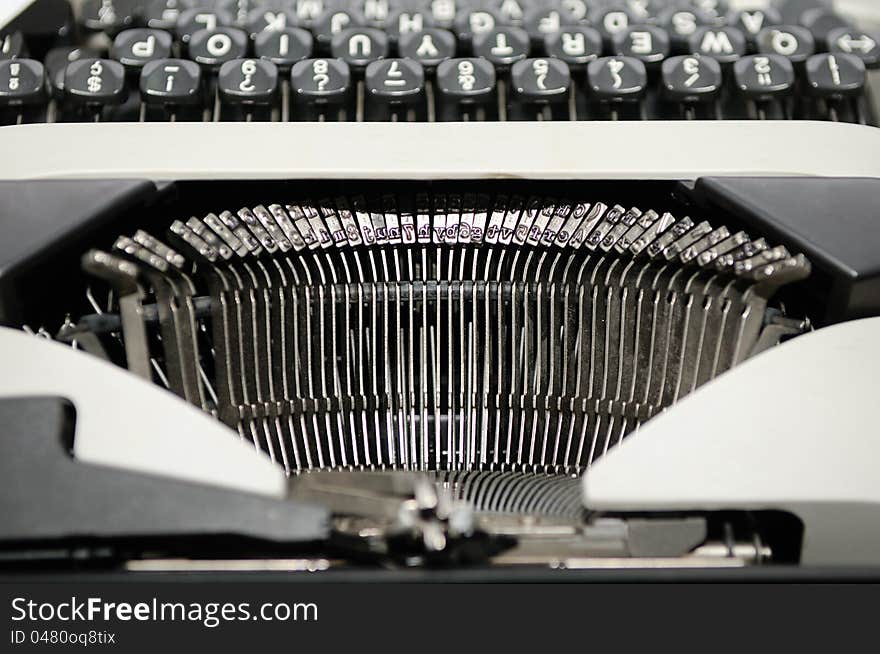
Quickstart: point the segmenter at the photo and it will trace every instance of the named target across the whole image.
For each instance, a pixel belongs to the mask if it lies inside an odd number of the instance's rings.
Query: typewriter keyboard
[[[96,121],[437,121],[717,119],[806,119],[878,124],[869,100],[872,70],[880,67],[880,38],[850,23],[817,0],[361,0],[88,0],[38,0],[0,31],[0,124]]]

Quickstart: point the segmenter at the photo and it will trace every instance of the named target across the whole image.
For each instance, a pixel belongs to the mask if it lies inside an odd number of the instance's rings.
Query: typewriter
[[[0,9],[0,567],[7,571],[294,573],[327,578],[438,578],[567,580],[599,574],[798,578],[823,570],[873,576],[880,561],[880,441],[876,408],[880,387],[880,6],[867,0],[27,0],[4,0]]]

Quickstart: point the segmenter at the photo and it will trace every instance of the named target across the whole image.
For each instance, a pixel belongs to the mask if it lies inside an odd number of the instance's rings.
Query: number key
[[[125,69],[119,62],[106,59],[91,58],[78,60],[71,63],[66,68],[64,84],[65,93],[75,104],[99,106],[118,104],[124,100],[125,92]]]
[[[44,67],[40,62],[29,59],[18,58],[0,61],[0,106],[16,106],[34,104],[38,104],[45,99],[45,80]]]
[[[535,58],[518,62],[511,68],[511,86],[519,100],[529,103],[559,103],[567,100],[571,84],[570,72],[566,63],[560,60],[551,58]]]
[[[308,59],[294,64],[291,70],[291,85],[294,96],[299,103],[312,105],[323,104],[341,105],[345,103],[349,95],[351,87],[351,75],[349,67],[345,62],[335,59]]]
[[[719,93],[722,83],[722,71],[719,63],[714,58],[692,55],[686,55],[669,58],[663,62],[661,70],[664,95],[674,102],[687,103],[701,102],[714,99]]]
[[[197,104],[200,100],[201,69],[194,61],[178,59],[164,59],[146,64],[141,72],[140,83],[141,96],[144,102],[154,105],[173,106]]]
[[[275,96],[278,83],[278,68],[271,62],[258,59],[237,59],[223,64],[219,70],[218,79],[218,87],[221,97],[225,102],[233,104],[270,104]]]

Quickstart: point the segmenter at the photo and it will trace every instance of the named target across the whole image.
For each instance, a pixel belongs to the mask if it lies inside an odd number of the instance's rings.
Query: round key
[[[313,51],[313,38],[310,32],[301,28],[289,27],[278,31],[273,30],[260,32],[255,39],[254,52],[257,57],[270,61],[283,70],[289,69],[294,63],[310,57]]]
[[[498,13],[490,9],[478,8],[480,9],[467,9],[458,11],[455,20],[455,31],[460,43],[466,44],[470,44],[474,36],[492,31],[495,27],[503,24],[503,21]]]
[[[336,59],[309,59],[295,63],[291,70],[291,88],[296,99],[305,104],[342,104],[347,98],[351,88],[351,75],[349,66],[346,62]]]
[[[399,58],[370,62],[365,71],[365,86],[367,95],[374,101],[384,103],[400,103],[411,104],[421,100],[424,90],[424,72],[420,64],[411,60]]]
[[[603,46],[601,33],[591,27],[579,26],[565,27],[557,33],[545,36],[544,48],[548,56],[554,57],[566,62],[571,70],[583,71],[588,63],[593,61],[601,55]]]
[[[385,24],[385,29],[392,43],[397,43],[402,36],[411,34],[420,33],[426,29],[434,26],[433,14],[429,10],[415,11],[406,9],[402,9],[392,13],[388,18]]]
[[[26,49],[23,35],[19,31],[6,34],[0,34],[0,58],[7,59],[24,56]]]
[[[287,1],[287,5],[294,4],[296,13],[297,23],[300,26],[306,28],[312,28],[331,4],[325,0],[297,0],[294,2]]]
[[[726,64],[732,63],[747,53],[747,44],[743,33],[734,28],[724,28],[704,27],[697,30],[691,37],[689,42],[692,53],[715,58],[719,63]]]
[[[39,104],[45,99],[46,93],[45,74],[43,65],[39,61],[23,58],[12,59],[0,61],[0,106],[13,106]]]
[[[201,70],[197,63],[189,60],[175,59],[166,59],[147,63],[142,69],[139,86],[142,99],[146,104],[172,106],[197,104],[200,100]]]
[[[791,93],[794,86],[795,76],[793,65],[789,59],[780,55],[752,55],[744,58],[734,64],[734,76],[736,87],[747,98],[757,101],[768,101]]]
[[[867,68],[880,68],[880,35],[872,35],[865,32],[844,28],[840,28],[832,31],[828,34],[828,43],[829,51],[833,53],[851,54],[860,58]]]
[[[511,87],[516,97],[520,100],[527,103],[555,103],[567,100],[571,85],[570,71],[567,64],[560,60],[552,58],[533,58],[517,62],[511,67]]]
[[[447,60],[440,63],[437,68],[437,89],[441,98],[451,102],[464,104],[488,102],[494,92],[496,80],[495,69],[489,62],[481,58],[457,58]]]
[[[502,26],[473,37],[473,55],[484,58],[500,69],[506,69],[515,63],[528,57],[530,49],[530,37],[524,29],[517,27],[506,27]]]
[[[202,30],[193,34],[190,40],[188,49],[190,58],[206,68],[217,69],[226,62],[246,57],[248,45],[248,38],[246,33],[238,28],[226,27],[221,27],[213,30]]]
[[[121,32],[117,35],[110,50],[110,56],[121,63],[130,71],[137,71],[150,61],[166,58],[171,55],[172,37],[168,32],[162,30],[146,29],[129,29]]]
[[[354,70],[362,70],[372,62],[386,57],[388,53],[388,43],[386,35],[376,28],[360,27],[345,30],[334,37],[332,42],[331,49],[333,56],[343,60]]]
[[[571,19],[577,22],[587,21],[590,4],[589,0],[560,0],[560,4],[565,11],[567,12]]]
[[[689,8],[697,10],[711,17],[714,21],[718,22],[722,21],[728,10],[728,3],[724,0],[677,0],[680,5]]]
[[[133,25],[136,19],[140,3],[136,0],[85,0],[81,7],[80,16],[80,21],[84,28],[91,31],[104,31],[112,35]]]
[[[456,50],[456,41],[454,36],[450,31],[440,28],[428,28],[420,32],[401,35],[398,47],[400,55],[418,61],[425,70],[433,70],[444,60],[454,57]]]
[[[774,54],[787,57],[794,64],[803,63],[815,50],[815,42],[809,31],[802,27],[785,25],[777,27],[769,27],[762,30],[758,35],[756,41],[757,50],[759,54]]]
[[[727,16],[726,21],[729,26],[737,28],[745,35],[747,40],[750,44],[754,44],[758,35],[763,28],[779,25],[783,22],[780,12],[772,6],[768,6],[764,8],[747,10],[731,10]]]
[[[147,27],[154,29],[160,29],[174,31],[177,25],[182,9],[182,0],[147,0],[142,10],[142,18]]]
[[[328,10],[315,20],[311,28],[320,47],[330,47],[334,38],[347,29],[365,26],[367,21],[359,11],[340,8]]]
[[[98,56],[98,53],[88,49],[71,46],[63,46],[52,49],[48,52],[43,62],[45,70],[52,92],[59,95],[63,93],[64,87],[64,81],[67,65],[71,62],[86,58],[94,58]]]
[[[617,55],[632,57],[638,59],[647,65],[656,64],[660,62],[668,56],[670,51],[670,40],[668,34],[660,28],[648,25],[642,25],[634,27],[630,27],[614,36],[614,48]]]
[[[207,10],[203,8],[193,8],[180,13],[176,26],[176,32],[179,39],[184,43],[188,43],[194,34],[203,30],[215,31],[219,28],[233,25],[234,17],[230,12],[220,9]]]
[[[256,39],[260,34],[267,33],[278,33],[298,25],[295,13],[291,10],[276,10],[270,7],[258,7],[250,11],[247,16],[247,29],[252,39]]]
[[[259,59],[237,59],[223,64],[220,68],[218,75],[218,89],[221,97],[226,103],[235,104],[264,105],[272,102],[276,94],[278,83],[278,69],[273,62]]]
[[[124,100],[125,92],[125,69],[119,62],[106,59],[91,58],[72,62],[66,67],[64,86],[66,96],[75,102],[85,105],[108,105],[119,104]]]
[[[722,72],[720,64],[713,58],[694,55],[685,55],[669,58],[662,62],[661,73],[664,95],[673,102],[692,103],[712,100],[718,95],[722,84]]]
[[[455,0],[429,0],[428,5],[431,11],[435,26],[451,29],[457,16],[457,9],[459,9]]]
[[[811,92],[816,96],[833,98],[860,95],[864,90],[866,79],[866,71],[865,66],[861,59],[853,55],[845,54],[824,53],[812,56],[806,61],[806,80]]]
[[[614,36],[625,30],[632,24],[639,23],[637,18],[623,3],[616,3],[609,7],[600,8],[592,12],[590,16],[590,22],[602,35],[607,43],[612,43]]]
[[[659,14],[657,23],[665,29],[670,36],[671,44],[676,50],[680,51],[689,49],[690,39],[700,27],[713,26],[715,22],[711,15],[705,13],[695,9],[683,8],[679,6],[670,6]]]
[[[587,77],[590,88],[594,96],[601,101],[609,101],[616,102],[637,100],[644,94],[647,84],[647,72],[645,66],[640,60],[627,57],[604,57],[590,63],[587,67]]]
[[[526,12],[523,22],[523,26],[533,43],[537,46],[541,44],[546,36],[558,33],[563,27],[576,25],[578,21],[571,13],[560,6],[552,4],[548,6],[536,7]]]
[[[837,14],[829,9],[820,7],[816,7],[805,10],[800,18],[800,24],[809,30],[814,40],[819,47],[827,47],[829,33],[837,29],[852,27],[849,23]]]

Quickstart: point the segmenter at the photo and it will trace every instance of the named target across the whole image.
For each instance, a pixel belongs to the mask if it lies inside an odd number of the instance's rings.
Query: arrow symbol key
[[[880,68],[880,37],[863,32],[856,32],[847,28],[839,28],[829,33],[828,38],[829,50],[833,53],[851,54],[860,58],[867,68]]]

